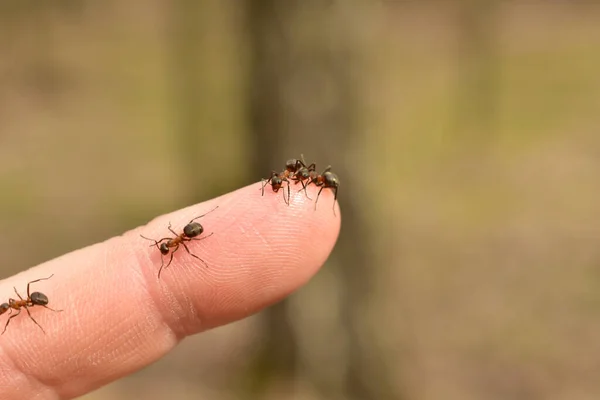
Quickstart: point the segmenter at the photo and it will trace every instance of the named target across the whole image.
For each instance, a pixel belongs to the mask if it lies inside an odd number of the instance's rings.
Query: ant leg
[[[158,248],[158,242],[155,240],[144,236],[140,234],[140,238],[141,237],[146,240],[152,241],[155,243],[151,245],[149,246],[153,246],[156,245]]]
[[[271,177],[265,181],[264,177],[261,181],[262,185],[261,190],[262,190],[262,194],[264,197],[264,189],[269,183],[273,183],[272,182],[273,177],[277,177],[279,175],[276,171],[272,171]]]
[[[211,234],[198,238],[185,238],[189,240],[187,241],[197,241],[205,239],[213,235],[215,233],[213,232],[209,233]]]
[[[304,183],[305,182],[300,179],[299,179],[294,183],[301,183],[303,188],[297,191],[300,192],[303,190],[305,191],[305,193],[306,197],[310,200],[313,200],[308,196],[307,191],[307,187],[308,185]]]
[[[20,300],[24,300],[23,299],[18,292],[16,288],[17,287],[13,287],[15,292],[20,299]],[[29,289],[28,291],[28,296],[29,294]]]
[[[334,216],[336,216],[335,207],[335,202],[336,204],[337,198],[338,188],[336,187],[332,190],[334,190],[334,200],[332,209],[333,209]]]
[[[155,242],[153,243],[155,244],[151,244],[150,247],[157,246],[155,247],[159,248],[159,244],[163,241],[172,239],[170,238],[161,238],[160,240],[156,241],[155,239],[151,239],[144,236],[140,234],[141,237],[147,240]]]
[[[300,160],[297,161],[300,161],[303,167],[306,167],[306,164],[305,159],[303,154],[301,153],[300,157],[301,156]]]
[[[26,306],[24,306],[31,320],[45,333],[43,334],[46,334],[45,330],[39,324],[32,316],[30,313],[29,308]]]
[[[317,197],[315,203],[315,211],[316,211],[318,199],[321,193],[324,188],[324,186],[322,186],[317,195]]]
[[[265,186],[269,183],[270,180],[266,180],[263,178],[262,180],[261,178],[261,183],[262,187],[261,188],[262,192],[262,196],[264,196],[264,190]]]
[[[169,261],[165,266],[164,268],[167,268],[172,262],[174,255],[175,252],[179,250],[179,245],[177,245],[173,250],[171,253],[171,255]]]
[[[287,203],[289,207],[290,203],[290,184],[289,180],[286,180],[287,184],[288,188],[287,186],[288,192],[288,198]],[[285,195],[284,198],[285,200]]]
[[[168,230],[176,236],[176,237],[179,236],[172,228],[171,222],[169,222]]]
[[[284,199],[284,203],[288,204],[289,206],[289,201],[286,201],[285,192],[286,191],[282,190],[282,195]]]
[[[140,234],[141,237],[147,240],[155,242],[156,244],[160,244],[161,242],[166,240],[170,240],[172,238],[167,238],[169,237],[159,239],[158,241],[154,239],[148,238]],[[152,247],[154,245],[153,243]]]
[[[7,321],[5,325],[5,327],[1,335],[3,335],[5,332],[12,318],[13,318],[19,315],[21,311],[21,309],[19,309],[18,312],[10,316]]]
[[[309,187],[311,183],[313,183],[318,186],[316,181],[315,178],[309,178],[306,183],[305,185],[303,181],[302,183],[303,185],[303,189],[298,190],[299,193],[301,190],[305,190],[306,191],[308,187]],[[307,196],[308,198],[308,195]]]
[[[189,224],[196,220],[197,219],[198,219],[212,212],[218,208],[220,206],[217,206],[215,207],[211,210],[199,216],[194,218],[187,223]]]
[[[273,175],[268,179],[266,179],[262,178],[261,181],[262,186],[261,191],[262,189],[262,194],[264,197],[264,188],[272,181]]]
[[[65,310],[60,309],[62,310],[56,310],[49,307],[45,305],[43,307],[55,312],[61,312]]]
[[[158,277],[160,280],[160,275],[162,270],[164,266],[164,257],[161,253],[161,265],[159,269]]]
[[[182,243],[182,244],[188,253],[192,256],[196,258],[202,262],[202,264],[203,262],[208,269],[208,265],[204,260],[192,253],[191,253],[189,249],[185,243]]]
[[[316,168],[316,163],[311,163],[311,164],[307,166],[306,162],[304,158],[303,154],[301,154],[301,160],[303,167],[304,167],[309,171],[314,171]]]
[[[160,280],[160,275],[162,270],[167,268],[171,263],[173,259],[174,255],[175,252],[179,249],[179,245],[174,248],[174,249],[171,253],[169,262],[166,265],[162,264],[161,265],[161,269],[160,267],[159,272],[158,276]]]
[[[30,292],[29,288],[31,283],[35,283],[43,280],[47,280],[53,277],[55,275],[53,274],[46,278],[42,278],[35,280],[29,282],[27,286],[27,294],[29,298],[30,296]]]

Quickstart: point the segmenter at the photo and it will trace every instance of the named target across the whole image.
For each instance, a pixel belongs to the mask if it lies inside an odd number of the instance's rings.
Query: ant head
[[[169,253],[169,248],[166,242],[162,242],[159,247],[159,252],[160,250],[161,254],[165,255]]]
[[[335,188],[339,187],[339,179],[336,174],[328,171],[323,174],[323,184],[327,187],[331,188]]]
[[[3,303],[1,304],[0,305],[0,314],[2,314],[9,310],[10,307],[8,303]]]
[[[40,292],[32,292],[30,296],[31,302],[35,305],[39,305],[43,306],[47,305],[49,301],[47,296],[44,294]]]
[[[275,174],[271,179],[271,185],[274,191],[276,191],[281,188],[283,180],[282,182],[282,180],[279,176]]]
[[[203,233],[204,230],[202,225],[201,224],[196,222],[192,222],[184,227],[183,232],[186,237],[191,238],[198,236]]]

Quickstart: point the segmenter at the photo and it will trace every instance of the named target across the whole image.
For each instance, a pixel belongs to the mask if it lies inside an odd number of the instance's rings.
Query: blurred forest
[[[0,240],[6,249],[1,271],[4,278],[38,263],[141,225],[156,215],[199,202],[256,181],[300,153],[321,166],[332,164],[341,181],[342,234],[332,257],[315,279],[287,300],[251,318],[185,340],[176,350],[149,368],[83,397],[87,400],[156,399],[420,399],[562,399],[600,399],[600,155],[600,5],[587,1],[502,1],[298,0],[114,1],[7,1],[0,2]],[[43,239],[31,241],[32,225]]]

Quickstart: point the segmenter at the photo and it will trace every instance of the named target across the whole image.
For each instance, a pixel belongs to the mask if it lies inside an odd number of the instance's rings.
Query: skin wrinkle
[[[85,330],[81,322],[81,315],[85,314],[86,309],[81,310],[77,307],[70,307],[63,306],[58,307],[66,310],[62,312],[72,312],[74,316],[66,321],[69,325],[68,329],[74,331],[74,338],[85,337]],[[77,363],[82,358],[80,354],[85,354],[88,349],[92,347],[92,343],[89,344],[76,353],[75,353],[70,357],[68,357],[61,361],[57,359],[53,364],[54,369],[62,370],[62,367],[66,365],[73,365],[73,363]],[[66,293],[67,299],[64,300],[66,304],[73,304],[77,300],[72,297],[71,292],[64,290],[60,293]],[[105,254],[109,254],[108,245]],[[104,270],[106,267],[106,261],[105,259]],[[103,310],[97,310],[101,312],[106,312]]]
[[[185,328],[182,322],[189,318],[189,315],[183,310],[196,308],[188,301],[187,307],[183,306],[176,293],[186,293],[178,289],[179,284],[175,283],[176,287],[172,288],[168,284],[160,283],[160,287],[156,287],[154,291],[150,288],[156,284],[149,279],[155,279],[153,274],[157,274],[158,269],[151,274],[145,273],[140,268],[139,275],[142,275],[145,281],[144,290],[151,300],[153,307],[160,316],[163,324],[169,331],[168,336],[175,337],[177,343],[190,333]],[[154,252],[150,252],[146,249],[134,247],[135,257],[139,260],[138,265],[149,265],[152,261],[142,261],[152,258],[152,254],[160,254],[158,251]],[[165,272],[170,272],[171,267],[181,267],[176,260],[181,252],[185,252],[184,248],[179,250],[170,267],[162,271],[161,281],[166,279]],[[139,235],[142,228],[133,230],[128,236]],[[168,301],[161,301],[161,305],[167,303],[170,307],[161,307],[156,299],[159,299]],[[192,268],[197,269],[198,265],[193,263]],[[190,259],[195,260],[193,257],[186,253]],[[185,295],[183,300],[188,300]],[[195,254],[197,253],[190,248]]]
[[[254,236],[260,240],[266,247],[269,254],[274,254],[273,247],[269,241],[260,231],[252,221],[250,221],[250,228],[254,234]]]
[[[140,331],[140,325],[134,325],[132,330],[128,331],[129,335],[115,335],[115,342],[120,338],[125,340],[110,353],[99,355],[100,364],[113,358],[114,354],[119,354],[123,355],[125,359],[120,360],[123,364],[127,364],[127,361],[135,358],[146,359],[138,352],[134,351],[118,353],[123,349],[134,348],[138,339],[151,336],[150,332],[160,333],[161,342],[168,344],[162,348],[172,348],[185,336],[183,333],[179,334],[172,328],[172,325],[165,316],[165,310],[156,302],[156,296],[152,295],[150,291],[151,282],[147,278],[152,275],[143,272],[147,262],[144,260],[150,257],[147,252],[143,253],[136,247],[131,251],[132,247],[125,245],[132,235],[138,231],[137,229],[120,239],[125,242],[123,247],[128,249],[132,254],[132,259],[136,259],[139,261],[129,265],[130,269],[134,270],[135,281],[140,290],[135,290],[135,292],[141,291],[139,298],[149,299],[150,301],[144,301],[145,308],[143,313],[146,317],[145,324]],[[180,317],[175,320],[178,321],[183,318]],[[145,341],[151,345],[152,341]],[[155,329],[146,329],[147,326]],[[125,319],[122,323],[126,323]]]
[[[134,268],[133,264],[130,268],[134,270],[134,275],[139,278],[139,286],[145,295],[144,298],[150,299],[150,306],[160,318],[160,322],[157,326],[163,326],[166,330],[165,335],[174,340],[170,340],[174,345],[181,340],[184,336],[183,332],[180,333],[175,330],[174,325],[179,325],[175,323],[170,323],[165,311],[159,305],[157,302],[157,297],[152,294],[150,288],[151,284],[148,278],[149,273],[144,273],[145,269],[142,267],[149,264],[147,260],[151,257],[147,252],[143,254],[137,247],[133,247],[133,255],[132,259],[138,260]],[[167,290],[168,292],[166,297],[175,298],[175,303],[179,305],[175,295]],[[169,310],[172,314],[173,309],[170,306]],[[138,234],[139,229],[133,230]],[[175,321],[178,321],[182,318],[178,317]]]
[[[5,367],[1,368],[2,372],[0,376],[4,382],[4,379],[8,378],[11,387],[13,382],[30,381],[30,378],[23,371],[19,369],[10,355],[5,350],[1,345],[0,348],[0,358],[2,362]],[[34,380],[35,383],[39,383],[38,382]],[[9,385],[1,385],[4,386],[9,386]],[[37,385],[41,387],[41,384]],[[17,372],[15,375],[15,371]]]
[[[160,310],[160,306],[152,295],[152,303],[154,307],[161,316],[162,322],[171,332],[171,333],[177,342],[181,340],[187,335],[184,326],[183,321],[185,313],[184,310],[185,309],[171,289],[163,289],[164,294],[162,295],[164,299],[164,304],[168,304],[168,307],[163,311]]]
[[[88,350],[93,350],[95,343],[91,342],[80,348],[74,346],[72,347],[73,353],[72,355],[63,359],[62,361],[58,360],[52,364],[54,369],[59,371],[63,369],[63,367],[71,365],[79,365],[79,367],[75,370],[73,375],[77,376],[80,371],[84,368],[81,364],[81,360],[87,360],[90,358],[85,354],[89,354]],[[84,316],[86,312],[82,312],[76,307],[72,307],[68,310],[74,313],[73,318],[69,318],[70,326],[75,328],[70,328],[77,332],[73,335],[77,338],[85,337],[86,333],[80,321],[80,316]],[[104,314],[110,313],[105,310],[106,309],[94,310],[90,308],[83,311],[94,312],[100,312]],[[67,301],[66,304],[72,304],[72,301]],[[102,318],[98,319],[102,321]],[[70,296],[69,292],[68,296]]]
[[[30,383],[30,392],[36,393],[40,393],[44,391],[48,392],[52,395],[54,399],[59,399],[60,397],[57,389],[49,385],[38,378],[25,371],[27,364],[20,365],[13,359],[11,355],[4,351],[4,349],[0,349],[0,356],[2,356],[2,360],[8,359],[11,363],[13,368],[13,372],[17,371],[18,375],[23,377],[23,380]],[[21,388],[21,385],[17,386]],[[39,389],[33,389],[34,387]]]
[[[47,281],[39,290],[50,295],[52,308],[65,309],[63,313],[46,316],[43,309],[32,309],[41,319],[36,318],[49,334],[45,336],[25,322],[9,326],[10,335],[0,342],[2,362],[15,371],[8,379],[0,374],[0,398],[8,400],[34,397],[45,393],[44,399],[78,396],[146,366],[164,356],[185,336],[237,320],[253,314],[292,293],[315,273],[328,256],[339,233],[339,212],[336,220],[330,209],[323,208],[315,212],[313,203],[300,196],[292,196],[290,207],[267,191],[264,197],[251,185],[235,192],[154,219],[145,226],[131,230],[122,235],[51,260],[0,283],[0,292],[11,290],[14,282],[25,282],[55,273],[60,279]],[[177,232],[194,217],[212,209],[218,204],[219,208],[201,220],[206,233],[216,232],[211,238],[191,245],[190,250],[208,262],[208,268],[180,248],[166,274],[157,280],[160,253],[139,237],[139,232],[149,237],[162,237],[170,219]],[[15,376],[22,375],[20,386],[15,388]],[[240,234],[240,225],[247,230]],[[39,384],[30,380],[38,377]]]

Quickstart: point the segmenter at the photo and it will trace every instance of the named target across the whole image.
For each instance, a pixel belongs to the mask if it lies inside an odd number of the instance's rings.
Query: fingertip
[[[167,220],[174,221],[172,225],[182,227],[191,217],[219,204],[219,210],[204,219],[202,223],[206,232],[215,232],[211,238],[190,246],[190,250],[207,264],[204,265],[184,251],[177,254],[178,258],[169,268],[162,271],[160,282],[162,288],[174,293],[194,293],[193,297],[188,297],[192,307],[198,311],[198,318],[186,324],[186,334],[192,334],[251,314],[285,297],[308,281],[326,261],[334,246],[340,231],[339,207],[335,216],[329,207],[319,207],[315,211],[313,202],[306,197],[304,193],[292,193],[289,206],[279,194],[268,190],[262,196],[259,182],[232,192],[203,204],[190,207],[168,216],[163,216],[143,229],[151,229],[153,234],[160,236],[159,231],[164,228]],[[160,264],[160,256],[156,254],[150,256],[156,264]],[[322,200],[333,201],[333,195],[322,196]]]

